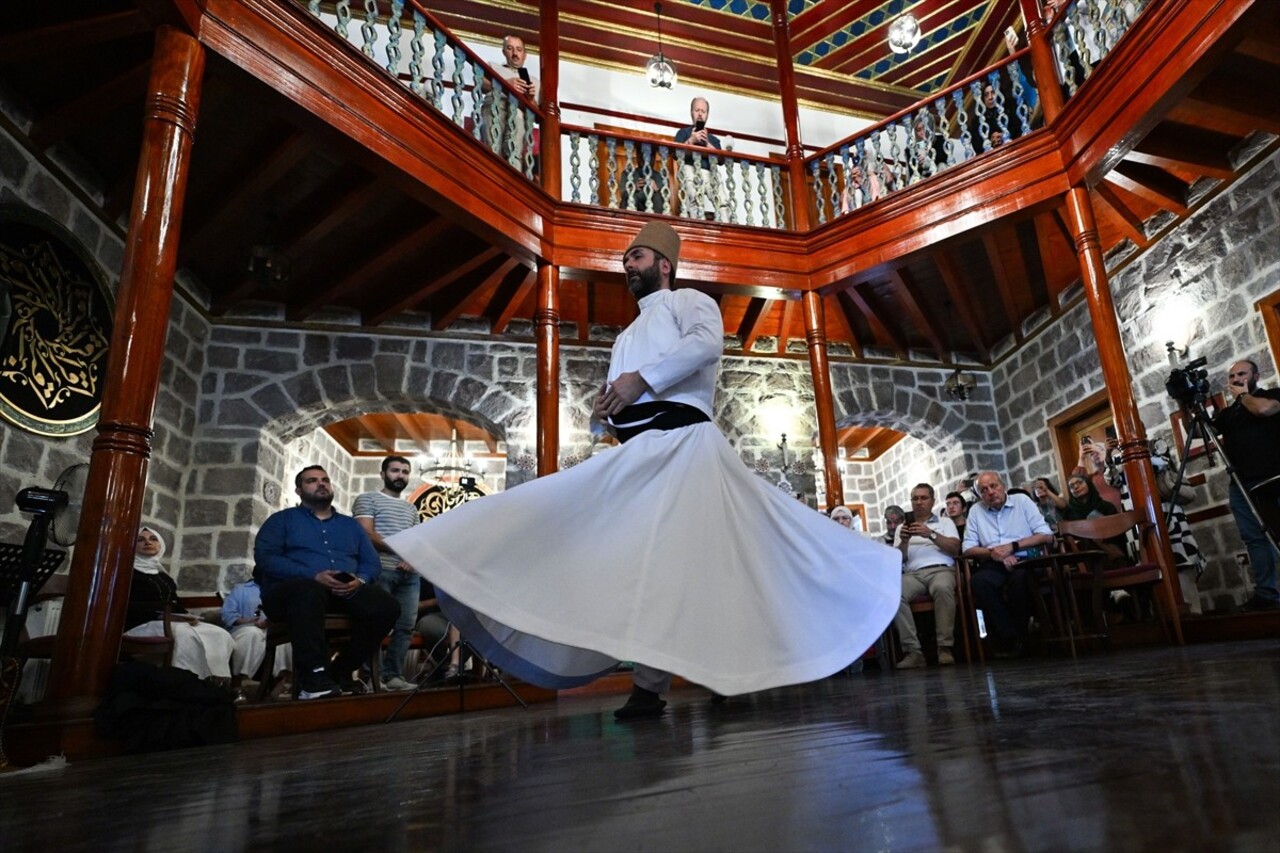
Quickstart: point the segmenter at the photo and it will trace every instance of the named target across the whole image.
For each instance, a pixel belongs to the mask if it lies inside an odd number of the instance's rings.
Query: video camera
[[[1198,404],[1203,405],[1212,395],[1207,371],[1203,369],[1207,362],[1207,357],[1200,357],[1183,366],[1174,368],[1170,373],[1165,383],[1167,393],[1184,407]]]

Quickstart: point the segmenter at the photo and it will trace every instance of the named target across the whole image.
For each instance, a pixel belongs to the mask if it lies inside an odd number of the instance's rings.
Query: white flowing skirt
[[[434,583],[445,611],[469,642],[498,666],[530,682],[553,689],[579,685],[612,670],[618,661],[631,661],[672,672],[728,696],[822,678],[846,666],[875,642],[897,612],[901,591],[901,553],[853,533],[756,476],[742,463],[714,424],[705,423],[670,431],[649,431],[572,468],[466,504],[387,539],[390,547]]]
[[[174,667],[191,671],[203,680],[211,677],[230,678],[230,666],[234,645],[231,634],[220,626],[202,622],[192,624],[180,619],[173,619],[170,624],[174,647],[172,661]],[[164,623],[160,620],[155,620],[137,626],[125,633],[129,636],[142,637],[156,637],[164,635]]]

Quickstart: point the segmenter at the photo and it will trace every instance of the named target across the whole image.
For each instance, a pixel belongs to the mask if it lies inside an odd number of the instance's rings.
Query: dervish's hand
[[[636,401],[648,388],[647,384],[637,370],[622,374],[609,384],[601,401],[601,405],[606,415],[613,416]]]
[[[607,381],[602,387],[594,399],[592,417],[603,424],[609,415],[604,401],[609,389]]]

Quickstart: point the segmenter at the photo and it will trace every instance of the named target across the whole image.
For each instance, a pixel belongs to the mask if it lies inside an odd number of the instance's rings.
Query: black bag
[[[124,740],[129,752],[147,752],[232,742],[238,739],[234,699],[226,691],[201,680],[191,672],[171,667],[156,667],[132,660],[117,666],[106,695],[94,714],[97,731],[103,737]]]

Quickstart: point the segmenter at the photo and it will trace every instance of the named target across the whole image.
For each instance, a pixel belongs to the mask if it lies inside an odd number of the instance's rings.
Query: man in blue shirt
[[[255,542],[255,575],[262,589],[262,606],[270,620],[287,623],[292,641],[300,700],[363,692],[363,685],[352,676],[353,671],[370,657],[394,625],[400,610],[398,603],[375,583],[382,571],[378,556],[366,533],[355,520],[332,509],[334,494],[330,479],[322,467],[313,465],[302,469],[294,479],[301,505],[276,512],[263,523]],[[327,612],[347,613],[353,622],[350,644],[331,662],[324,632],[324,619]]]
[[[1053,533],[1035,503],[1024,494],[1009,495],[1001,478],[995,471],[984,471],[977,477],[976,486],[980,500],[969,512],[963,540],[963,552],[974,567],[971,577],[971,586],[977,605],[983,612],[986,624],[996,640],[1003,645],[997,657],[1018,657],[1024,652],[1028,629],[1030,582],[1028,570],[1018,564],[1029,557],[1038,555],[1042,546],[1053,542]]]

